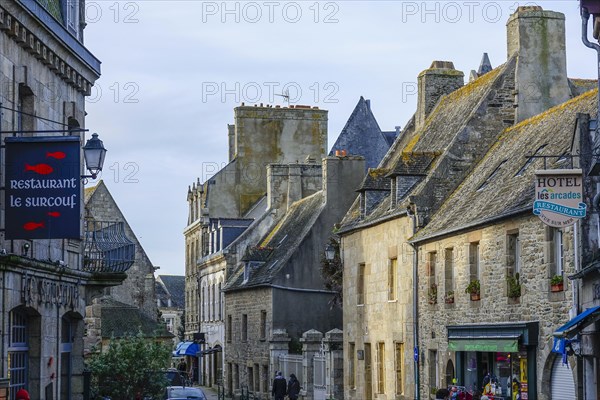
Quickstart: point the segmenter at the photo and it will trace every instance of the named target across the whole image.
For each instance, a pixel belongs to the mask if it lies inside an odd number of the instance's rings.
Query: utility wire
[[[38,119],[68,127],[70,125],[60,122],[56,121],[42,117],[12,108],[0,105],[0,108],[15,112],[17,112],[21,114],[30,116]]]

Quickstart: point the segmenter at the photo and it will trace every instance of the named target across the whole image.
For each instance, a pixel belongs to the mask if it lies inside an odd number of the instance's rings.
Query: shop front
[[[536,361],[539,329],[537,321],[525,323],[463,325],[457,326],[448,326],[448,350],[455,353],[456,365],[456,383],[472,394],[481,393],[487,394],[490,399],[499,400],[533,400],[537,399],[536,375]]]

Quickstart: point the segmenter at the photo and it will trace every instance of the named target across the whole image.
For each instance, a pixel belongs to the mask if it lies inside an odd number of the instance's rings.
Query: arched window
[[[9,348],[8,354],[9,358],[9,363],[8,367],[10,376],[10,387],[11,393],[16,393],[19,389],[28,387],[29,349],[29,339],[28,318],[24,310],[20,309],[16,309],[10,313]]]

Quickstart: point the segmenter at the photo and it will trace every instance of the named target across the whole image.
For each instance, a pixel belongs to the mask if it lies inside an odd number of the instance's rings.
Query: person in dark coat
[[[287,383],[281,372],[277,371],[275,378],[273,381],[272,390],[272,396],[273,394],[275,400],[284,400],[287,390]]]
[[[290,400],[297,400],[300,392],[300,384],[296,376],[292,373],[288,382],[287,389],[287,394]]]

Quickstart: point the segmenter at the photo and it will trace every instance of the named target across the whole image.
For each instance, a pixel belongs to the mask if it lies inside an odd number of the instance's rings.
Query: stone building
[[[239,394],[243,386],[260,397],[269,396],[271,378],[275,375],[272,367],[279,364],[278,356],[300,351],[302,334],[308,331],[328,332],[342,325],[341,310],[331,304],[334,293],[326,289],[320,272],[323,250],[331,235],[335,222],[340,220],[352,202],[355,189],[359,184],[364,172],[364,159],[358,156],[326,157],[322,165],[306,164],[270,165],[268,169],[269,184],[267,213],[265,217],[258,219],[228,247],[229,255],[234,257],[223,291],[225,295],[225,387],[227,393]],[[268,216],[273,213],[283,215],[276,223]],[[305,378],[301,386],[308,390]]]
[[[122,240],[130,242],[130,248],[134,249],[133,258],[133,263],[127,272],[127,279],[120,285],[104,289],[104,295],[109,296],[118,301],[138,308],[149,317],[156,320],[158,313],[155,292],[155,280],[154,276],[155,268],[117,204],[103,180],[100,180],[96,185],[85,189],[85,216],[87,223],[96,224],[101,220],[103,224],[118,227],[119,233],[123,238]]]
[[[224,343],[224,302],[221,290],[225,283],[227,262],[225,249],[251,224],[254,219],[265,214],[267,207],[267,187],[266,166],[271,163],[294,163],[307,159],[319,159],[324,156],[327,143],[327,111],[305,106],[279,107],[252,107],[243,105],[234,109],[235,116],[234,124],[228,126],[229,138],[229,163],[204,182],[199,180],[188,189],[188,201],[189,205],[188,224],[184,231],[186,245],[185,302],[186,306],[185,339],[202,342],[202,357],[189,357],[188,364],[193,366],[196,373],[195,379],[206,385],[213,385],[222,378],[223,370],[222,348]],[[274,220],[282,216],[270,215]]]
[[[165,275],[159,275],[156,279],[155,291],[156,295],[158,311],[162,320],[166,326],[167,330],[174,335],[175,344],[179,341],[178,337],[183,327],[181,323],[185,308],[185,276]]]
[[[100,75],[100,62],[83,45],[84,11],[83,0],[22,1],[6,0],[0,3],[0,126],[2,144],[2,158],[0,173],[6,180],[9,167],[6,160],[10,156],[19,163],[27,161],[6,146],[8,140],[24,144],[39,143],[43,136],[46,142],[75,143],[79,155],[64,161],[74,168],[74,207],[77,211],[76,224],[78,234],[63,238],[41,239],[26,235],[11,238],[6,231],[9,204],[0,199],[2,230],[0,236],[1,302],[0,328],[3,333],[0,346],[0,386],[9,381],[11,399],[19,388],[26,387],[34,399],[83,399],[83,341],[85,306],[106,287],[116,285],[126,278],[127,262],[116,268],[106,252],[87,252],[84,246],[102,243],[102,239],[93,237],[93,227],[83,225],[83,192],[80,177],[83,173],[83,161],[78,148],[84,144],[85,113],[85,97],[90,94],[90,88]],[[37,229],[50,229],[50,220],[32,225]],[[60,211],[48,211],[50,218],[60,217]]]
[[[420,244],[409,240],[438,217],[440,206],[447,204],[447,198],[464,186],[474,169],[489,152],[494,154],[499,147],[505,130],[530,118],[536,118],[550,107],[563,103],[589,89],[589,82],[567,79],[563,15],[536,7],[520,7],[507,24],[508,60],[496,69],[481,68],[467,85],[463,85],[463,74],[453,68],[452,63],[437,61],[419,75],[417,110],[378,168],[369,171],[359,191],[359,197],[342,222],[340,233],[344,270],[344,348],[347,368],[345,372],[345,399],[400,398],[429,398],[431,390],[450,383],[439,372],[438,364],[451,358],[443,344],[446,332],[441,325],[432,331],[420,329],[425,310],[420,306],[432,285],[415,290],[426,278],[418,263],[422,254],[414,250]],[[468,284],[464,269],[465,238],[458,237],[457,253],[442,251],[437,252],[438,279],[455,276],[460,285]],[[546,314],[519,314],[522,331],[508,333],[522,338],[526,326],[531,339],[526,345],[536,347],[531,365],[535,365],[548,350],[537,348],[540,332],[547,335],[550,327],[539,331],[527,324],[546,317]],[[571,300],[563,294],[547,295],[543,307],[557,310],[551,323],[566,321]],[[497,256],[508,234],[488,221],[491,230],[484,236]],[[435,282],[437,300],[459,296],[466,287],[450,286],[446,289],[440,282]],[[503,285],[493,296],[506,295],[505,268],[494,273]],[[453,357],[448,380],[466,365]],[[443,307],[445,303],[434,306],[440,308],[439,317],[444,323],[455,315]],[[523,226],[527,233],[549,241],[550,233],[531,233],[524,227],[536,224],[526,219]],[[438,246],[451,246],[443,241],[450,232],[442,231]],[[445,256],[450,260],[447,269],[439,272]],[[532,285],[547,291],[548,281]],[[494,322],[512,319],[500,315]],[[480,313],[495,311],[489,305]],[[533,388],[528,399],[537,398]],[[485,55],[482,65],[490,62]],[[512,312],[513,304],[505,306]],[[434,352],[438,358],[431,362]],[[473,304],[466,300],[465,307]],[[508,160],[510,153],[503,153]],[[485,366],[492,368],[492,361]]]

